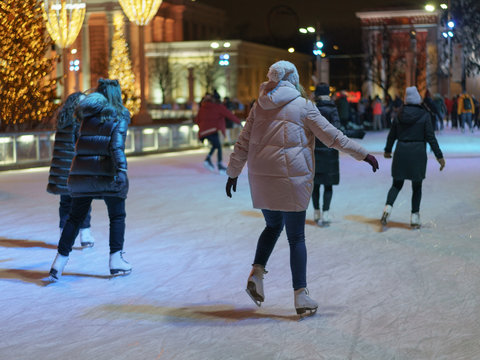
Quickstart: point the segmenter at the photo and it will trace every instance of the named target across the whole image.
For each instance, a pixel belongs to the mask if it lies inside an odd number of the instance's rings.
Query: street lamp
[[[61,49],[62,49],[64,85],[63,98],[66,98],[68,89],[67,60],[68,53],[67,50],[73,43],[77,37],[81,29],[84,20],[86,9],[86,4],[81,0],[46,0],[42,3],[43,15],[47,30],[55,44]]]
[[[299,32],[303,34],[316,34],[315,42],[313,49],[313,53],[315,56],[316,61],[315,68],[316,66],[315,79],[316,84],[322,82],[321,63],[321,58],[326,56],[323,50],[324,44],[321,40],[321,36],[320,27],[318,23],[316,28],[311,26],[299,28]]]
[[[139,35],[140,80],[141,100],[140,109],[139,113],[134,116],[133,120],[135,124],[141,124],[150,123],[152,119],[147,110],[145,95],[145,66],[144,31],[143,26],[147,25],[156,14],[163,0],[118,0],[124,12],[130,21],[135,23],[138,27]]]

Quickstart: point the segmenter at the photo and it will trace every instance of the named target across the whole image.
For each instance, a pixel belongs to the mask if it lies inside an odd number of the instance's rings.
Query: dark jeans
[[[411,213],[415,213],[419,212],[421,199],[422,195],[422,180],[418,181],[412,181],[412,190],[411,209],[412,207]],[[387,196],[387,200],[386,204],[393,206],[398,194],[402,188],[405,180],[398,180],[394,179],[392,186],[389,191]]]
[[[59,227],[63,229],[68,218],[68,215],[70,211],[72,202],[72,197],[68,195],[60,195],[59,214],[60,220]],[[80,225],[80,229],[90,228],[91,224],[90,225],[91,217],[91,207],[90,207],[86,216],[84,220]]]
[[[333,186],[331,185],[324,185],[323,202],[322,210],[324,211],[328,211],[330,207],[331,201],[333,194]],[[313,206],[315,210],[319,210],[320,208],[320,203],[319,205],[320,199],[320,184],[314,184],[312,194],[312,198]]]
[[[473,114],[471,113],[463,113],[459,115],[460,117],[460,125],[462,130],[464,130],[465,126],[465,123],[467,123],[471,131],[473,128],[472,124]]]
[[[304,232],[306,215],[306,211],[296,212],[286,212],[280,211],[262,210],[266,222],[266,226],[259,238],[256,251],[254,263],[265,266],[285,225],[290,251],[290,265],[292,276],[292,280],[294,291],[307,286],[306,279],[306,273],[307,253],[305,243],[305,237]]]
[[[87,214],[93,199],[92,197],[74,197],[72,200],[72,207],[60,238],[58,246],[58,253],[64,256],[68,256],[72,249],[75,239],[78,234],[80,226]],[[107,206],[110,223],[110,233],[109,237],[110,253],[111,254],[118,251],[123,250],[125,227],[125,220],[126,216],[125,207],[125,199],[117,197],[104,197],[104,200]]]
[[[216,149],[217,151],[217,161],[218,163],[222,162],[222,149],[218,133],[215,133],[202,138],[202,140],[207,139],[211,145],[211,148],[209,153],[207,157],[210,158],[213,154]]]

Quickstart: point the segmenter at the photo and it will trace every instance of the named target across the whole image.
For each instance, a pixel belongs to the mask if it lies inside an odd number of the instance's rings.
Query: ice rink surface
[[[446,159],[446,166],[443,172],[430,152],[421,208],[422,229],[410,230],[410,181],[406,183],[394,206],[389,227],[382,233],[379,220],[391,181],[389,160],[382,157],[387,132],[368,133],[361,143],[379,159],[380,170],[374,174],[368,165],[345,155],[341,156],[341,183],[334,187],[332,206],[333,223],[327,228],[319,228],[312,222],[313,208],[307,210],[306,238],[308,253],[307,281],[311,296],[321,304],[315,316],[299,322],[293,304],[288,243],[283,233],[269,262],[265,279],[266,302],[258,309],[244,291],[251,266],[257,239],[264,226],[261,212],[252,208],[245,168],[232,199],[227,198],[224,191],[226,176],[209,173],[201,164],[207,150],[129,158],[130,193],[127,202],[126,259],[134,266],[131,276],[110,279],[108,264],[108,218],[103,201],[93,202],[92,232],[97,242],[91,250],[73,250],[60,282],[46,286],[44,282],[56,253],[58,238],[58,197],[45,192],[48,168],[0,172],[0,360],[64,359],[81,360],[165,359],[220,360],[255,359],[472,360],[480,358],[480,135],[447,130],[437,137]],[[223,158],[228,161],[229,149]]]

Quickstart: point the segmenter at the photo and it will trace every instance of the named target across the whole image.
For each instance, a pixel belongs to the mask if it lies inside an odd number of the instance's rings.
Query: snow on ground
[[[422,230],[409,230],[411,183],[406,183],[396,202],[388,230],[381,232],[379,220],[390,183],[390,161],[381,156],[387,132],[370,133],[360,142],[378,157],[381,169],[374,175],[367,164],[344,155],[341,159],[341,185],[334,187],[332,206],[333,223],[327,228],[316,227],[312,221],[313,209],[309,208],[306,229],[308,256],[308,285],[311,296],[320,303],[317,316],[299,322],[293,304],[288,245],[284,234],[280,239],[268,265],[265,281],[266,301],[260,309],[255,306],[244,291],[258,236],[264,225],[260,212],[252,209],[246,171],[240,176],[237,191],[231,200],[224,193],[226,177],[207,172],[201,164],[207,150],[129,158],[130,193],[127,202],[126,258],[134,266],[131,276],[112,279],[108,276],[108,220],[104,203],[96,200],[92,214],[92,230],[97,242],[91,250],[73,250],[61,282],[45,286],[43,281],[55,256],[58,237],[58,198],[45,192],[48,168],[3,172],[0,176],[0,359],[93,359],[97,360],[124,359],[332,359],[401,360],[424,359],[480,359],[480,188],[479,183],[480,135],[447,131],[437,137],[446,157],[446,168],[440,174],[438,164],[430,153],[421,209]]]

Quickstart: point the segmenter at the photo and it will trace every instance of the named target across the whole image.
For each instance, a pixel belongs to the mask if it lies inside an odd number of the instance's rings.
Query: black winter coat
[[[126,198],[129,186],[127,174],[127,162],[124,150],[127,130],[130,119],[128,112],[118,114],[116,110],[108,105],[100,113],[92,114],[86,114],[80,106],[77,112],[82,119],[79,138],[76,144],[75,155],[68,180],[68,185],[72,197],[82,197],[86,196],[100,198],[107,196]],[[102,116],[110,115],[110,119],[102,122]]]
[[[426,143],[428,142],[437,159],[444,157],[440,149],[434,133],[431,120],[432,114],[420,105],[405,105],[400,111],[398,118],[394,121],[390,130],[384,152],[391,153],[394,142],[398,140],[393,157],[392,166],[392,177],[397,180],[406,180],[419,181],[425,179],[427,160]]]
[[[69,191],[67,185],[67,181],[75,149],[75,143],[78,136],[78,124],[74,123],[75,124],[62,127],[58,125],[55,135],[53,153],[49,175],[47,188],[47,192],[58,195],[69,195]]]
[[[315,141],[315,171],[314,184],[331,185],[335,185],[339,184],[339,153],[337,149],[329,148],[316,138]],[[332,99],[326,100],[321,99],[316,101],[316,105],[322,115],[333,125],[338,128],[340,128],[341,124],[338,111],[335,104]]]

